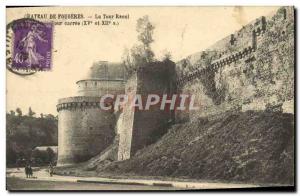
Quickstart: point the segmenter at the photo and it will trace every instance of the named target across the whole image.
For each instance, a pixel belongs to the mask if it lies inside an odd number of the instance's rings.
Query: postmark
[[[34,73],[37,71],[50,71],[52,67],[52,63],[53,27],[53,23],[44,23],[36,20],[30,19],[21,19],[15,20],[7,25],[6,44],[6,54],[7,58],[6,60],[7,68],[11,71],[23,75],[29,75]]]

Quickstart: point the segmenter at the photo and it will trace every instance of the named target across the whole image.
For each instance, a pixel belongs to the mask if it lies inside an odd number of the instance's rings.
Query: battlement
[[[197,112],[190,112],[188,117],[205,117],[223,110],[222,105],[227,105],[245,110],[263,110],[271,106],[286,105],[286,108],[293,108],[294,70],[294,11],[293,7],[282,7],[273,15],[260,17],[242,28],[238,31],[217,42],[206,50],[190,56],[177,63],[177,85],[179,90],[184,93],[192,93],[197,95],[197,102],[201,104],[201,109]],[[284,111],[293,112],[293,110],[289,109]]]
[[[100,97],[91,97],[81,96],[77,96],[75,97],[71,97],[63,98],[58,100],[57,109],[58,113],[61,110],[72,110],[76,109],[93,108],[100,108]]]
[[[217,72],[221,68],[232,63],[236,63],[240,60],[251,61],[252,57],[250,54],[254,53],[257,49],[257,45],[261,42],[260,37],[265,35],[268,29],[267,28],[272,28],[274,22],[285,22],[289,19],[290,21],[293,20],[293,10],[289,7],[281,7],[274,16],[270,16],[268,17],[262,16],[242,28],[238,31],[226,37],[210,47],[208,51],[212,51],[216,52],[213,59],[207,64],[200,63],[194,62],[190,62],[193,67],[189,72],[179,76],[177,80],[177,85],[180,86],[184,85],[188,82],[200,77],[208,71],[212,71]],[[187,60],[185,59],[176,64],[180,65]],[[186,59],[190,60],[189,58]]]

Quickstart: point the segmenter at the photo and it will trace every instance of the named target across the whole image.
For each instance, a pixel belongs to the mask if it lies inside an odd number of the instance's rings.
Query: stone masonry
[[[294,7],[281,7],[275,15],[260,17],[232,34],[217,42],[206,50],[192,55],[175,64],[171,61],[155,62],[143,67],[126,79],[122,64],[117,64],[105,62],[98,62],[93,65],[87,77],[77,82],[78,88],[78,96],[60,99],[57,108],[59,115],[58,165],[70,164],[85,161],[104,151],[107,157],[110,152],[108,148],[117,149],[113,151],[115,159],[120,161],[128,159],[140,149],[158,140],[167,130],[170,124],[182,121],[195,120],[200,117],[213,118],[232,111],[263,110],[274,112],[281,112],[294,113],[294,54],[295,50],[294,43]],[[196,95],[196,103],[201,109],[187,112],[161,111],[157,108],[147,111],[141,111],[124,106],[122,112],[110,111],[100,111],[99,106],[101,96],[108,93],[113,94],[141,95],[154,94],[169,94],[180,93]]]

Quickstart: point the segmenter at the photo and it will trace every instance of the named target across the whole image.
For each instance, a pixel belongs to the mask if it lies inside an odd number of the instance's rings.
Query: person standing
[[[27,179],[29,176],[29,169],[27,164],[25,167],[25,173]]]
[[[29,165],[28,168],[29,177],[30,179],[33,175],[33,171],[31,165]]]
[[[48,170],[51,178],[53,175],[53,169],[54,169],[51,162],[50,163],[48,167]]]

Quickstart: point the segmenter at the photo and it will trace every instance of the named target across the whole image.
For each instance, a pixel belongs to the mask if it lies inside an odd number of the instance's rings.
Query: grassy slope
[[[294,117],[290,114],[259,112],[248,111],[248,112],[231,115],[218,119],[210,121],[200,119],[196,122],[174,125],[158,142],[139,151],[132,159],[122,162],[114,163],[107,167],[98,167],[97,171],[101,174],[103,172],[123,174],[131,173],[137,175],[165,176],[182,177],[207,180],[236,181],[254,183],[274,183],[293,184],[294,163]]]

